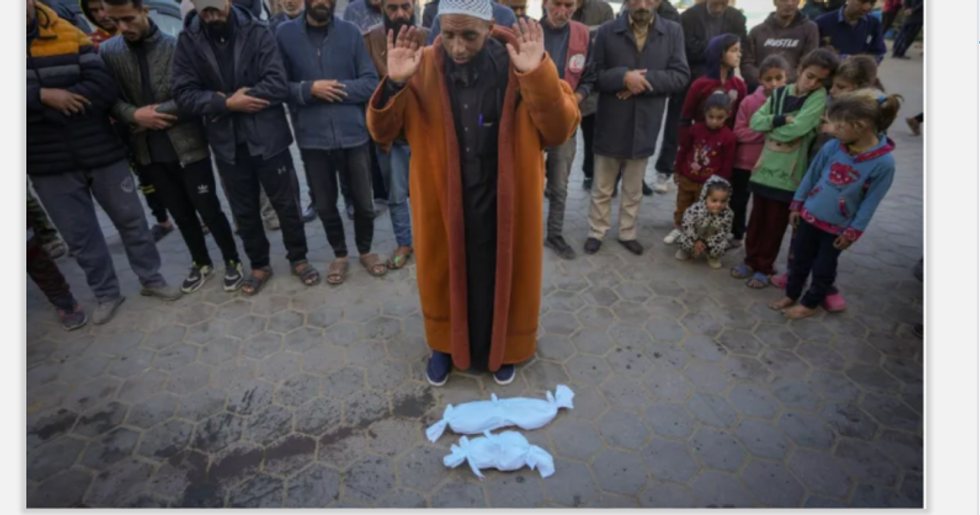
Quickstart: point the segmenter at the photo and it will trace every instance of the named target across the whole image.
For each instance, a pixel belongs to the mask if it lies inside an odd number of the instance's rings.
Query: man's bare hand
[[[632,97],[634,95],[628,90],[622,90],[616,94],[617,98],[621,100],[626,100]]]
[[[421,35],[416,27],[403,27],[396,36],[389,28],[387,35],[387,60],[388,76],[394,83],[403,84],[407,82],[419,71],[424,45],[420,42]]]
[[[86,97],[63,89],[40,88],[40,99],[43,105],[56,110],[67,116],[71,116],[75,114],[83,114],[87,106],[92,104]]]
[[[839,235],[835,240],[833,245],[837,249],[842,251],[848,249],[854,242],[843,235]]]
[[[270,105],[269,101],[248,95],[248,88],[241,88],[235,92],[232,96],[226,99],[226,105],[229,110],[239,112],[254,113],[259,111]]]
[[[641,70],[633,70],[626,73],[624,81],[626,87],[633,95],[638,95],[648,91],[652,91],[652,86],[644,75],[648,71],[645,69]]]
[[[335,80],[319,80],[314,82],[311,88],[311,95],[315,98],[329,102],[340,102],[349,95],[344,90],[346,85]]]
[[[506,45],[513,66],[521,73],[528,73],[535,70],[542,61],[545,54],[543,29],[537,21],[521,19],[511,27],[517,38],[520,49],[509,43]]]
[[[150,105],[138,108],[134,114],[135,121],[138,126],[144,129],[153,130],[160,130],[169,129],[178,119],[178,117],[170,114],[160,113],[156,111],[159,105]]]

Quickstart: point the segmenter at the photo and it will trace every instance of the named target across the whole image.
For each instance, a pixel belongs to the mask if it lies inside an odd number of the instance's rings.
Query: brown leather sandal
[[[377,254],[369,254],[360,257],[360,262],[371,276],[379,277],[385,275],[388,269],[386,265],[382,261]]]
[[[335,261],[329,265],[326,275],[326,280],[329,285],[341,285],[346,279],[349,268],[349,260],[346,259]]]

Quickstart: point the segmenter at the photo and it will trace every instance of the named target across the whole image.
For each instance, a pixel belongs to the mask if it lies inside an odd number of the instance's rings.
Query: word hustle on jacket
[[[784,39],[768,38],[764,43],[763,47],[786,48],[794,48],[798,46],[801,40],[797,39]]]

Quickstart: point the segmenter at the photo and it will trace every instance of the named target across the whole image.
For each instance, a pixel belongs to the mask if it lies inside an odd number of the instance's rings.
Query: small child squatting
[[[826,116],[834,125],[835,140],[828,142],[814,160],[795,194],[791,207],[790,222],[799,229],[792,253],[794,257],[787,282],[786,296],[770,304],[771,309],[782,311],[787,318],[799,319],[811,316],[826,298],[836,278],[839,254],[850,247],[866,230],[878,206],[890,187],[895,174],[894,143],[883,134],[895,119],[901,104],[899,95],[886,96],[877,90],[863,89],[843,95],[831,103]],[[806,279],[812,275],[810,288],[803,294]]]
[[[725,179],[718,176],[713,176],[706,181],[702,190],[700,200],[688,208],[684,213],[681,234],[678,240],[680,247],[675,256],[678,260],[687,260],[705,254],[709,267],[716,269],[721,268],[720,258],[728,250],[728,236],[730,232],[734,215],[728,205],[731,194],[731,186]]]

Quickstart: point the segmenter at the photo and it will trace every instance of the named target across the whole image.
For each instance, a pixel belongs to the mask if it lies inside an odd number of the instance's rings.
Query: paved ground
[[[497,387],[489,377],[456,373],[443,389],[430,388],[423,379],[426,355],[413,267],[375,280],[358,267],[344,286],[305,289],[287,271],[278,234],[272,233],[278,275],[255,300],[224,294],[216,283],[171,305],[141,298],[116,234],[108,230],[119,274],[130,297],[110,325],[66,334],[52,324],[54,316],[33,284],[27,287],[27,506],[345,506],[443,507],[630,506],[923,506],[923,347],[909,326],[922,320],[922,289],[909,270],[922,255],[922,144],[899,122],[891,133],[897,143],[898,177],[864,238],[841,258],[840,285],[849,303],[848,312],[790,324],[765,307],[777,291],[756,292],[703,264],[678,263],[660,241],[668,230],[673,197],[647,198],[642,209],[640,238],[650,249],[637,259],[613,242],[595,256],[561,263],[548,250],[538,354],[508,387]],[[424,441],[423,429],[440,417],[445,405],[499,395],[540,397],[560,383],[575,390],[575,407],[527,438],[554,454],[557,473],[544,481],[534,472],[495,473],[479,483],[468,469],[448,470],[440,463],[455,437],[447,432],[434,446]],[[885,61],[883,82],[907,98],[906,117],[921,111],[921,57],[909,63]],[[575,171],[566,231],[579,249],[587,232],[587,196]],[[179,282],[190,259],[175,233],[160,243],[166,277]],[[307,225],[312,259],[322,268],[331,255],[319,222]],[[94,306],[77,264],[66,258],[58,261],[87,308]],[[378,249],[389,251],[394,245],[387,214],[378,220]]]

